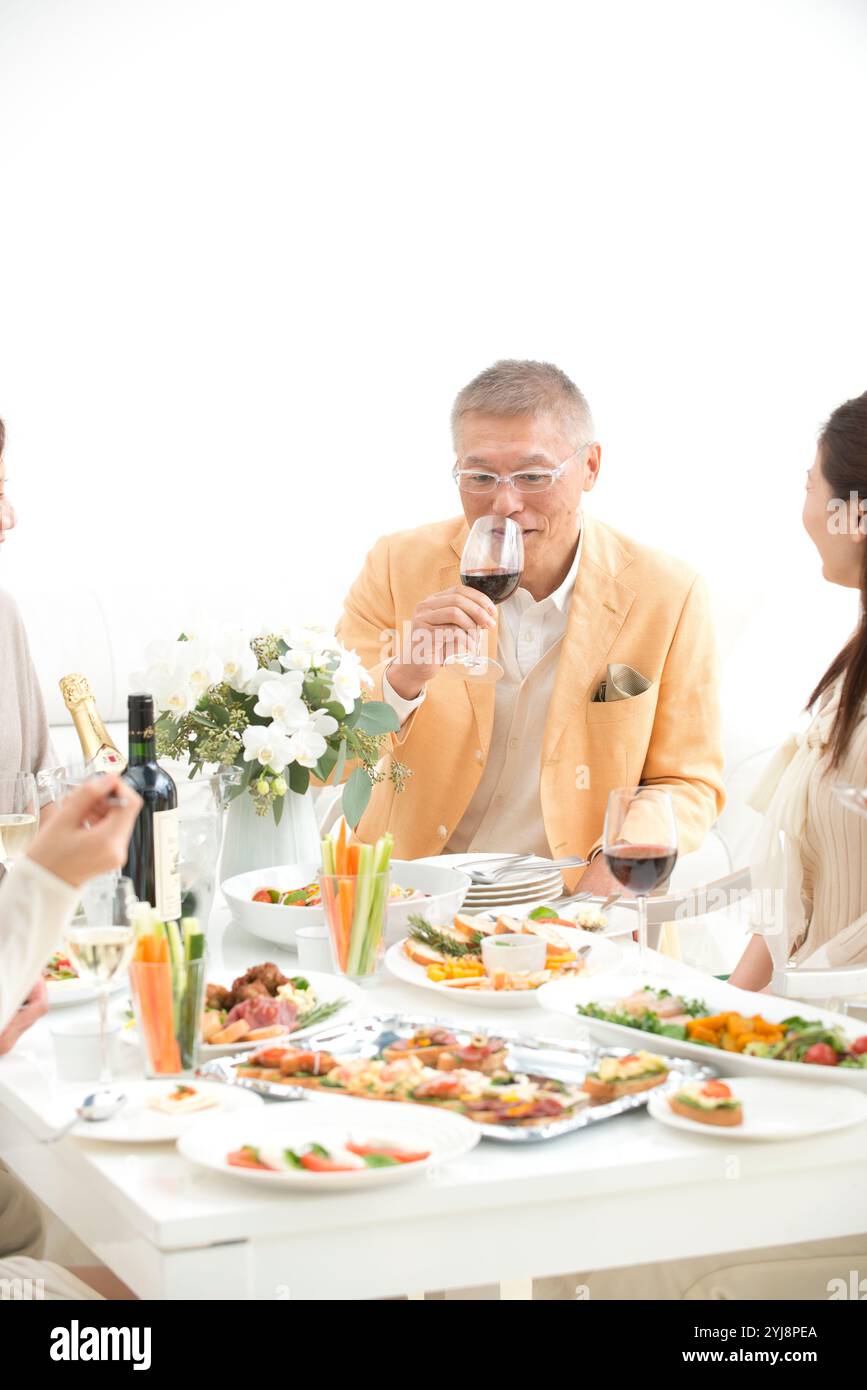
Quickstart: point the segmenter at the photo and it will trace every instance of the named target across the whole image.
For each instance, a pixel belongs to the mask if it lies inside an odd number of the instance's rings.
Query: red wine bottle
[[[144,803],[134,827],[123,873],[132,880],[136,898],[155,907],[163,921],[179,920],[181,914],[181,901],[179,863],[179,816],[177,792],[173,778],[157,763],[154,726],[154,701],[150,694],[133,694],[128,697],[129,743],[129,762],[122,776],[141,796]]]
[[[614,847],[604,852],[605,861],[614,878],[633,894],[641,896],[649,894],[667,882],[677,862],[677,851],[668,846],[648,845],[624,845]]]
[[[485,595],[496,604],[503,602],[517,589],[522,575],[520,571],[498,570],[461,572],[461,580],[464,585],[475,589]]]

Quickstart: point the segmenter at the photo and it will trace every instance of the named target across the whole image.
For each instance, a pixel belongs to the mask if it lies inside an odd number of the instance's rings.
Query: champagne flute
[[[647,895],[665,884],[673,871],[678,858],[678,835],[673,803],[669,793],[660,789],[640,786],[613,790],[609,795],[605,820],[603,853],[607,867],[617,881],[638,900],[639,926],[639,970],[653,972],[655,967],[649,963],[647,943]]]
[[[519,586],[524,565],[523,541],[520,527],[510,518],[487,515],[477,519],[470,531],[461,556],[460,573],[462,583],[482,593],[496,604],[504,602]],[[472,650],[463,655],[447,657],[443,668],[462,678],[470,677],[479,682],[491,683],[503,677],[503,667],[498,663],[481,654],[481,630],[472,641]]]
[[[114,872],[91,880],[82,890],[86,920],[84,924],[70,924],[65,931],[66,951],[80,978],[95,985],[99,989],[100,1039],[101,1067],[98,1080],[103,1083],[112,1080],[108,1050],[108,1000],[112,981],[127,968],[133,952],[135,934],[131,919],[134,899],[131,881]]]
[[[0,860],[7,871],[12,863],[26,853],[37,832],[39,824],[39,802],[36,779],[32,773],[19,773],[8,777],[0,778]]]

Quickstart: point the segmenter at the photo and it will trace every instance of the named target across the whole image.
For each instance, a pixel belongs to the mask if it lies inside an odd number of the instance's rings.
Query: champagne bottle
[[[123,873],[131,879],[137,899],[154,907],[162,921],[177,921],[181,914],[181,899],[179,865],[179,812],[176,786],[173,779],[156,761],[153,696],[146,694],[133,694],[128,697],[129,759],[123,777],[143,798],[144,804],[135,824]]]
[[[104,772],[122,773],[126,766],[127,760],[111,739],[99,715],[94,695],[88,680],[81,674],[69,674],[59,681],[60,689],[78,735],[86,765],[95,773]]]

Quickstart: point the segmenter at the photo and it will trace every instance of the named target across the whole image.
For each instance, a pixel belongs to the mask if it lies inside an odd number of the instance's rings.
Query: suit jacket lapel
[[[585,514],[583,524],[585,531],[583,548],[570,607],[543,743],[543,764],[552,756],[569,720],[587,705],[604,673],[606,661],[636,596],[634,591],[615,576],[630,563],[631,557],[612,532]]]

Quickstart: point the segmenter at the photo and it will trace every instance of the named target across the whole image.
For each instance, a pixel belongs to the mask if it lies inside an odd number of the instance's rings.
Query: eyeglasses
[[[523,494],[533,494],[547,491],[561,476],[570,462],[593,442],[589,440],[553,469],[528,467],[504,474],[498,474],[479,468],[460,468],[456,463],[451,473],[460,490],[470,495],[491,495],[502,484],[506,484]]]

